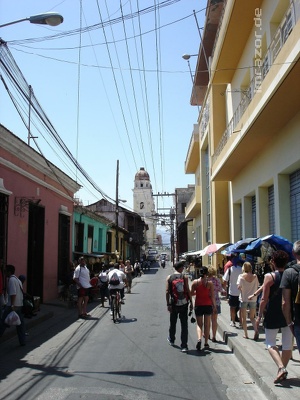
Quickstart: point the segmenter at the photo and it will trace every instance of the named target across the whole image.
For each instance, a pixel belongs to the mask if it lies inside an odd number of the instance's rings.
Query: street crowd
[[[218,316],[221,312],[220,294],[225,291],[230,310],[230,325],[234,328],[243,328],[245,340],[249,340],[248,327],[248,318],[252,325],[254,333],[253,340],[257,341],[259,337],[259,330],[262,323],[265,333],[265,343],[269,353],[278,369],[273,383],[279,383],[286,379],[288,374],[287,366],[292,356],[292,351],[295,340],[300,354],[300,241],[296,241],[293,245],[293,255],[294,259],[290,261],[289,256],[284,250],[275,250],[269,259],[270,272],[265,274],[261,286],[257,274],[253,273],[253,265],[247,261],[243,262],[237,253],[229,258],[224,267],[224,274],[218,277],[216,268],[210,265],[200,267],[199,276],[190,283],[186,269],[186,261],[180,261],[174,264],[175,272],[167,277],[166,284],[166,303],[170,316],[169,334],[166,341],[173,347],[176,339],[176,324],[179,317],[181,328],[180,344],[182,353],[188,352],[188,317],[192,316],[196,323],[197,340],[196,347],[198,351],[209,349],[209,340],[216,342],[216,335],[218,320]],[[276,341],[278,333],[281,337],[281,352]],[[194,265],[190,264],[187,268],[188,273],[194,273]]]
[[[230,324],[232,328],[243,328],[245,340],[249,340],[248,327],[248,318],[252,325],[254,333],[253,340],[258,340],[260,325],[264,326],[266,347],[278,370],[273,383],[279,383],[286,379],[288,374],[287,368],[295,340],[300,353],[300,240],[293,244],[293,261],[290,261],[288,254],[282,250],[275,250],[269,260],[270,272],[266,273],[261,285],[253,269],[252,264],[247,261],[243,262],[238,255],[229,257],[222,276],[218,276],[217,269],[213,266],[200,266],[199,275],[195,280],[195,265],[180,261],[174,264],[175,271],[167,277],[165,294],[166,304],[170,317],[169,333],[167,339],[171,346],[175,346],[177,321],[179,317],[181,327],[180,343],[182,352],[188,352],[188,316],[196,325],[197,341],[195,346],[198,351],[209,349],[209,340],[217,343],[218,316],[221,312],[220,293],[226,294],[230,310]],[[102,308],[106,300],[110,302],[111,294],[116,290],[120,291],[121,304],[125,303],[125,287],[130,295],[133,277],[141,277],[143,272],[141,264],[137,259],[133,266],[130,260],[113,262],[108,265],[102,265],[99,274],[91,276],[84,257],[80,257],[77,265],[71,272],[71,280],[76,287],[77,297],[78,318],[88,320],[87,305],[91,297],[92,289],[99,291]],[[24,299],[28,298],[23,290],[24,276],[16,277],[14,265],[7,265],[5,269],[6,279],[6,299],[3,292],[3,281],[0,273],[0,338],[7,327],[15,325],[20,345],[26,345],[26,333],[24,319]],[[281,336],[281,353],[276,342],[278,332]]]

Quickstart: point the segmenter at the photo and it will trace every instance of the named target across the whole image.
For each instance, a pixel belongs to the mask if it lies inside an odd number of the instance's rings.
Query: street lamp
[[[198,57],[198,54],[191,54],[193,55],[188,54],[184,54],[183,53],[182,58],[187,61],[190,74],[192,83],[193,86],[194,84],[194,79],[191,68],[189,59],[192,57]],[[197,106],[198,110],[199,112],[200,110],[199,105]]]
[[[56,26],[62,23],[63,21],[63,17],[59,14],[55,12],[49,12],[47,13],[39,14],[24,18],[0,25],[0,28],[21,22],[25,21],[29,21],[30,23],[37,24],[45,24],[51,26]]]
[[[187,54],[183,54],[182,58],[187,61],[188,65],[191,78],[193,84],[193,77],[190,64],[189,59],[194,56],[198,56],[198,54],[191,55]]]

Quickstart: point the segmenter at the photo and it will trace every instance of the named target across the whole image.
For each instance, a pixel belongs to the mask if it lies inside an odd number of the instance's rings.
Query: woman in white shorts
[[[254,340],[258,340],[258,333],[255,322],[257,297],[255,295],[251,301],[247,298],[257,290],[259,284],[258,280],[257,275],[252,273],[252,265],[248,262],[244,262],[242,269],[243,273],[239,275],[237,282],[238,288],[240,291],[239,299],[240,303],[240,318],[241,322],[244,332],[244,338],[248,339],[247,322],[247,309],[249,309],[249,317],[253,327],[254,331]]]
[[[285,251],[278,250],[273,253],[271,261],[274,271],[265,275],[263,286],[263,292],[259,308],[259,314],[256,321],[257,329],[263,314],[266,340],[266,345],[271,356],[278,368],[278,371],[274,383],[278,383],[285,379],[288,375],[287,366],[292,354],[293,338],[292,333],[286,322],[285,318],[282,312],[282,289],[280,288],[280,284],[283,272],[289,259],[288,255]],[[281,334],[282,352],[280,353],[276,341],[276,337],[279,331],[280,328]]]

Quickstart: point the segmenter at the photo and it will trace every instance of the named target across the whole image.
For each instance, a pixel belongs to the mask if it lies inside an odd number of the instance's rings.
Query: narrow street
[[[251,379],[236,360],[229,348],[222,343],[213,344],[210,351],[197,352],[195,348],[196,338],[196,325],[189,323],[189,353],[184,355],[179,348],[180,343],[178,339],[173,347],[169,346],[166,339],[168,334],[168,314],[166,310],[164,285],[166,276],[173,270],[168,262],[167,269],[153,268],[141,277],[134,279],[132,294],[128,294],[122,310],[123,317],[121,323],[113,324],[108,308],[100,308],[98,303],[91,303],[91,320],[75,320],[76,310],[65,309],[59,322],[51,318],[30,330],[27,347],[19,348],[15,337],[0,344],[1,360],[1,399],[14,400],[20,399],[24,400],[107,399],[130,399],[153,400],[182,399],[188,400],[201,399],[238,399],[242,393],[243,399],[263,399],[257,387],[251,384]]]

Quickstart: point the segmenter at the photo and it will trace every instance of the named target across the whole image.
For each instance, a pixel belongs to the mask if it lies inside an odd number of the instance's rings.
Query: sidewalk
[[[263,326],[260,330],[259,340],[257,342],[252,339],[254,334],[250,321],[248,324],[248,335],[250,339],[243,338],[244,332],[242,328],[230,327],[230,310],[226,300],[222,300],[221,305],[221,313],[218,317],[218,333],[241,363],[249,372],[253,378],[253,382],[260,387],[267,399],[287,399],[291,400],[300,398],[300,356],[297,348],[295,345],[292,357],[287,367],[288,373],[288,378],[280,384],[273,383],[277,373],[277,367],[268,352],[264,343],[265,337]],[[210,343],[210,347],[214,343]],[[280,340],[277,341],[280,345]]]

